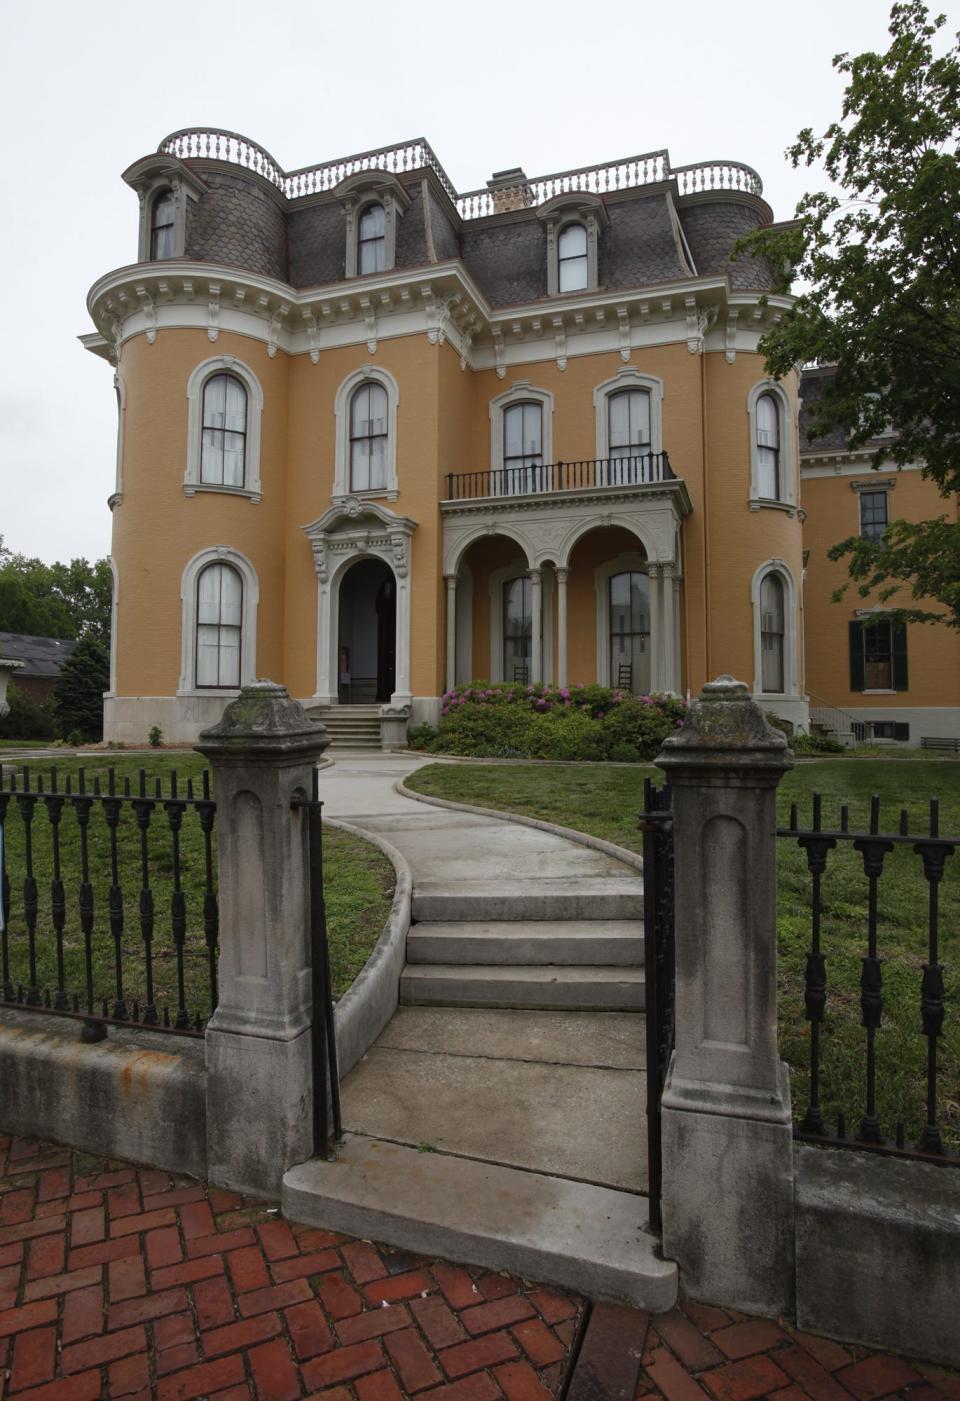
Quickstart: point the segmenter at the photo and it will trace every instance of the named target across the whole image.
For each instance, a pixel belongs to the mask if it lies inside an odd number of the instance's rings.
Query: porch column
[[[666,689],[663,660],[664,646],[661,598],[661,566],[657,563],[648,563],[650,601],[651,691],[656,692]]]
[[[313,768],[329,741],[325,728],[310,721],[283,686],[260,680],[243,688],[216,725],[201,733],[196,749],[210,761],[214,779],[220,915],[219,1002],[206,1030],[206,1133],[209,1177],[213,1183],[248,1194],[278,1199],[284,1171],[312,1153],[311,970],[309,936],[310,883],[306,812],[290,805],[295,795],[310,794]]]
[[[793,1144],[789,1073],[778,1050],[776,789],[793,760],[783,735],[769,725],[745,684],[723,675],[705,686],[679,731],[666,740],[655,763],[665,771],[673,789],[676,991],[674,1015],[675,1041],[662,1098],[663,1204],[663,1250],[679,1266],[686,1293],[693,1299],[774,1317],[791,1310],[794,1290]]]
[[[316,667],[316,687],[313,699],[318,705],[332,705],[338,703],[338,676],[333,651],[336,642],[331,639],[331,633],[336,631],[332,617],[331,586],[329,578],[325,570],[318,574],[317,590]]]
[[[661,581],[660,587],[662,618],[662,645],[660,649],[662,660],[662,682],[659,689],[676,692],[679,690],[677,671],[676,642],[676,589],[675,566],[671,564],[664,564],[660,567]]]
[[[531,614],[532,630],[531,681],[536,684],[543,681],[542,598],[542,574],[540,570],[533,569],[528,572],[531,583]]]
[[[447,589],[446,596],[446,690],[452,690],[456,684],[456,612],[457,574],[444,575]]]
[[[411,606],[409,569],[407,548],[410,541],[394,535],[391,539],[392,551],[392,566],[396,581],[396,663],[395,690],[391,698],[392,706],[409,706],[412,699],[410,669],[411,627]]]
[[[556,573],[558,594],[557,599],[558,632],[557,645],[557,683],[559,687],[567,686],[567,584],[570,568],[558,567]]]

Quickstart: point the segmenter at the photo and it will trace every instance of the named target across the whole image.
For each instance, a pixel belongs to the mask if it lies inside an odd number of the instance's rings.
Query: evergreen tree
[[[78,735],[82,742],[97,742],[103,738],[103,694],[109,687],[110,668],[108,646],[97,636],[90,631],[79,642],[61,669],[54,691],[54,704],[59,728],[63,737]]]

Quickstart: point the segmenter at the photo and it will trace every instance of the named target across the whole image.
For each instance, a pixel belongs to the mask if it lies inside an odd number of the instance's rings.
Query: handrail
[[[287,172],[263,146],[233,131],[211,127],[187,127],[171,133],[158,145],[159,152],[187,160],[213,160],[239,165],[260,175],[291,199],[332,190],[349,176],[364,171],[384,170],[393,174],[431,168],[463,219],[481,218],[514,209],[536,206],[561,194],[591,193],[597,195],[677,178],[680,195],[716,190],[738,190],[761,196],[764,185],[754,169],[739,162],[715,160],[671,168],[668,150],[657,150],[595,165],[519,180],[512,184],[458,193],[429,143],[423,136]]]
[[[513,466],[501,469],[447,474],[447,501],[497,497],[549,494],[560,491],[656,484],[676,480],[666,451],[623,457]]]
[[[865,719],[859,719],[841,708],[808,691],[808,697],[811,702],[811,722],[817,714],[817,723],[823,724],[838,734],[848,732],[854,735],[858,742],[864,742],[872,737],[873,722]],[[836,723],[837,719],[847,723],[841,725]]]

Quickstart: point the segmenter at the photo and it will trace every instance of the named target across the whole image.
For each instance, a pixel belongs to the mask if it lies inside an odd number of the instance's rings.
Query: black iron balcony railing
[[[666,451],[633,456],[508,467],[497,470],[447,474],[447,500],[464,500],[493,497],[551,493],[569,490],[581,490],[662,483],[675,479]]]

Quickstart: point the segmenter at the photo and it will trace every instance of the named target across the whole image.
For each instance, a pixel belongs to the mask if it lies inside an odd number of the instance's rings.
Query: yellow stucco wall
[[[464,369],[450,344],[433,344],[422,334],[381,340],[373,356],[364,346],[325,348],[314,365],[308,356],[269,355],[263,343],[224,331],[212,346],[204,330],[163,328],[152,345],[141,335],[125,344],[120,367],[126,391],[123,501],[115,508],[113,552],[120,578],[117,691],[119,695],[173,695],[180,674],[181,576],[193,554],[210,545],[227,545],[248,556],[260,580],[256,672],[283,681],[295,696],[310,696],[316,685],[317,582],[309,542],[302,529],[331,505],[335,444],[334,395],[347,375],[369,362],[389,370],[398,382],[397,457],[399,493],[388,509],[417,521],[411,552],[412,643],[411,680],[414,695],[439,695],[445,684],[445,638],[440,501],[448,472],[486,469],[490,463],[490,401],[522,379],[554,395],[553,460],[591,459],[597,454],[593,389],[626,367],[617,352],[571,357],[562,372],[552,358],[497,374]],[[752,683],[754,667],[750,584],[758,564],[779,557],[799,582],[802,545],[797,517],[775,510],[749,511],[750,455],[746,396],[763,374],[761,357],[741,352],[733,365],[718,353],[697,356],[683,344],[634,350],[629,367],[664,380],[663,443],[694,507],[683,527],[683,685],[696,691],[711,676],[726,670]],[[262,502],[210,492],[184,496],[188,376],[198,364],[214,355],[235,355],[255,372],[264,390],[261,444]],[[596,623],[593,571],[603,552],[637,547],[612,530],[579,544],[569,591],[569,678],[586,682],[595,675]],[[479,676],[489,672],[488,575],[498,556],[494,550],[478,558],[474,587],[474,665]]]
[[[803,500],[807,514],[803,542],[810,553],[806,589],[806,635],[807,677],[811,695],[839,707],[903,707],[955,706],[960,704],[960,644],[956,631],[935,625],[910,624],[907,631],[908,689],[891,695],[857,693],[850,689],[848,626],[857,609],[878,606],[877,596],[860,597],[857,584],[850,584],[841,602],[833,603],[832,594],[848,580],[846,562],[827,559],[828,548],[860,531],[859,493],[851,487],[853,480],[871,482],[873,475],[866,464],[854,474],[804,477]],[[958,518],[958,497],[948,501],[917,470],[894,470],[877,472],[877,484],[891,480],[895,482],[888,501],[889,517],[917,521],[945,514],[955,522]],[[906,590],[889,599],[888,606],[916,606]],[[927,602],[931,611],[937,611],[937,603]]]

